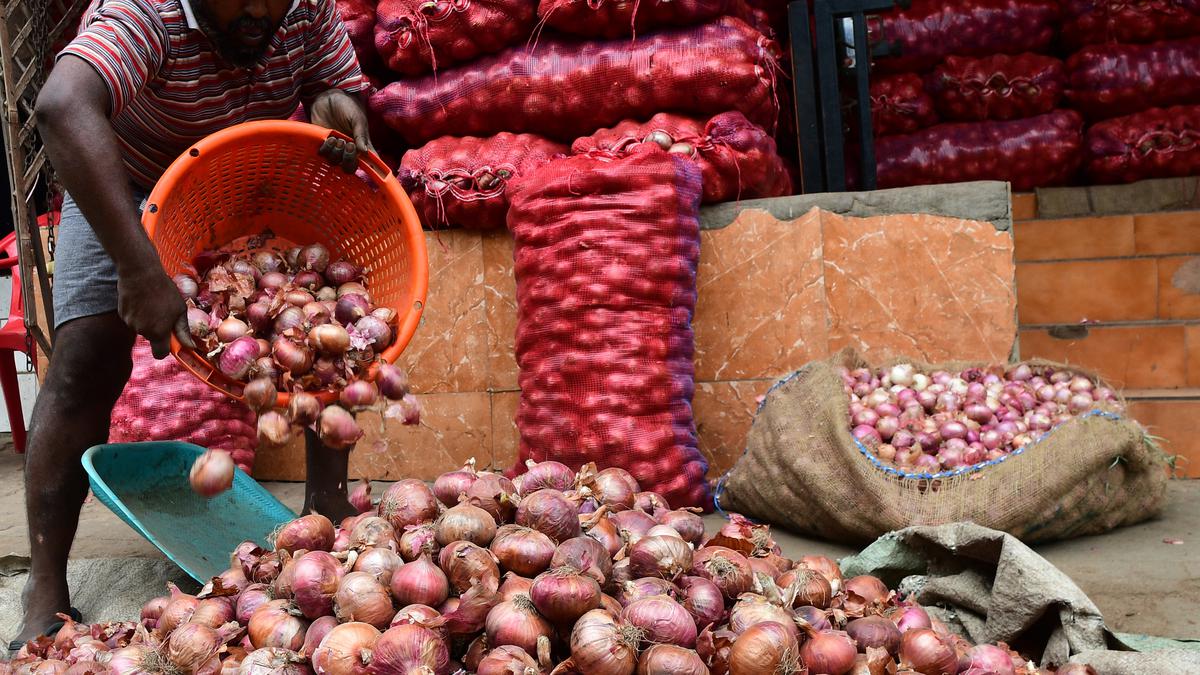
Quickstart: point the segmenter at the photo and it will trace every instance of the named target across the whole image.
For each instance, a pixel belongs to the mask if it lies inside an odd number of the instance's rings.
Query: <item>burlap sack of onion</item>
[[[706,536],[701,518],[689,510],[674,510],[658,495],[642,491],[627,471],[586,466],[577,474],[557,462],[543,462],[513,481],[469,466],[440,476],[432,486],[411,478],[390,485],[375,505],[368,484],[361,484],[351,498],[363,512],[336,526],[321,515],[306,515],[279,528],[270,551],[246,541],[232,553],[230,568],[193,596],[175,590],[144,605],[140,621],[86,626],[71,623],[54,639],[30,643],[0,672],[138,675],[206,674],[441,675],[472,672],[481,675],[697,675],[822,675],[1008,675],[1045,673],[1003,645],[970,645],[872,575],[844,579],[835,561],[819,556],[785,559],[767,529],[735,515],[717,534]],[[1071,665],[1057,670],[1059,675],[1094,673],[1089,667]]]
[[[408,390],[407,374],[396,366],[382,362],[378,356],[394,341],[397,315],[392,308],[373,306],[364,269],[346,260],[330,260],[330,253],[323,245],[290,246],[268,233],[241,239],[217,251],[203,253],[194,260],[194,272],[178,274],[173,279],[187,303],[188,330],[198,349],[231,379],[246,383],[243,400],[258,413],[259,441],[273,446],[287,443],[298,428],[313,426],[326,446],[347,451],[364,435],[353,414],[368,409],[382,410],[385,419],[400,419],[405,425],[419,422],[420,404]],[[196,461],[189,476],[194,490],[209,497],[229,488],[233,478],[233,463],[228,453],[209,450]],[[279,390],[291,394],[286,410],[274,410]],[[336,404],[323,406],[317,392],[338,392]]]

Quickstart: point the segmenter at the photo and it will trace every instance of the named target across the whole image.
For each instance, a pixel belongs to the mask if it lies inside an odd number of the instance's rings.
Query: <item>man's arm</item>
[[[150,342],[156,358],[164,358],[169,352],[169,341],[173,330],[187,344],[185,305],[173,282],[164,271],[157,253],[141,225],[115,133],[108,118],[112,103],[109,88],[93,67],[78,57],[69,54],[62,57],[51,73],[37,100],[35,118],[49,158],[66,189],[72,196],[116,266],[118,274],[118,312],[127,325]]]
[[[331,162],[341,165],[347,171],[353,172],[357,166],[357,157],[359,152],[375,152],[369,137],[368,122],[364,108],[355,97],[338,88],[331,88],[322,93],[313,102],[309,115],[311,123],[341,132],[350,137],[353,142],[348,142],[330,137],[322,146],[321,151]]]

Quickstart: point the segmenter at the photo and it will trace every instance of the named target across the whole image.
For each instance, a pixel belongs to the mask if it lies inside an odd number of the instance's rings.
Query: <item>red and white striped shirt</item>
[[[259,62],[251,69],[236,68],[223,59],[198,26],[188,0],[94,0],[82,18],[79,35],[58,55],[76,55],[94,67],[109,88],[112,104],[110,117],[121,147],[124,163],[135,185],[150,190],[171,162],[195,142],[226,127],[246,121],[288,118],[302,101],[309,101],[327,89],[338,88],[350,93],[362,92],[367,85],[333,0],[295,0]]]

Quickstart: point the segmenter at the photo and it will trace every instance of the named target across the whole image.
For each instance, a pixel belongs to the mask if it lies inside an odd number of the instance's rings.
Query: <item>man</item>
[[[33,411],[26,464],[26,503],[31,549],[31,572],[23,593],[24,620],[16,642],[58,630],[57,613],[71,613],[65,567],[88,485],[79,458],[89,446],[106,442],[111,410],[131,372],[130,353],[136,334],[149,340],[156,358],[168,357],[171,332],[186,340],[185,306],[139,222],[145,196],[170,163],[193,143],[232,124],[259,119],[286,119],[302,101],[314,123],[346,133],[355,142],[329,141],[321,150],[330,160],[352,170],[359,152],[370,150],[366,118],[358,99],[367,86],[332,0],[93,0],[83,19],[79,36],[62,52],[39,97],[36,112],[39,130],[66,192],[57,249],[54,300],[57,336],[47,376]],[[309,434],[306,507],[337,519],[353,512],[345,496],[347,454],[326,450]]]

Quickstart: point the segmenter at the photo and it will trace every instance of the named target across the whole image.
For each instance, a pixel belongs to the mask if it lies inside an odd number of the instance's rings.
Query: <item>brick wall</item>
[[[1180,474],[1200,478],[1200,210],[1050,219],[1040,218],[1034,195],[1015,195],[1014,208],[1020,350],[1022,358],[1039,357],[1068,362],[1097,371],[1115,385],[1123,388],[1134,416],[1162,439],[1165,450],[1181,456]]]

